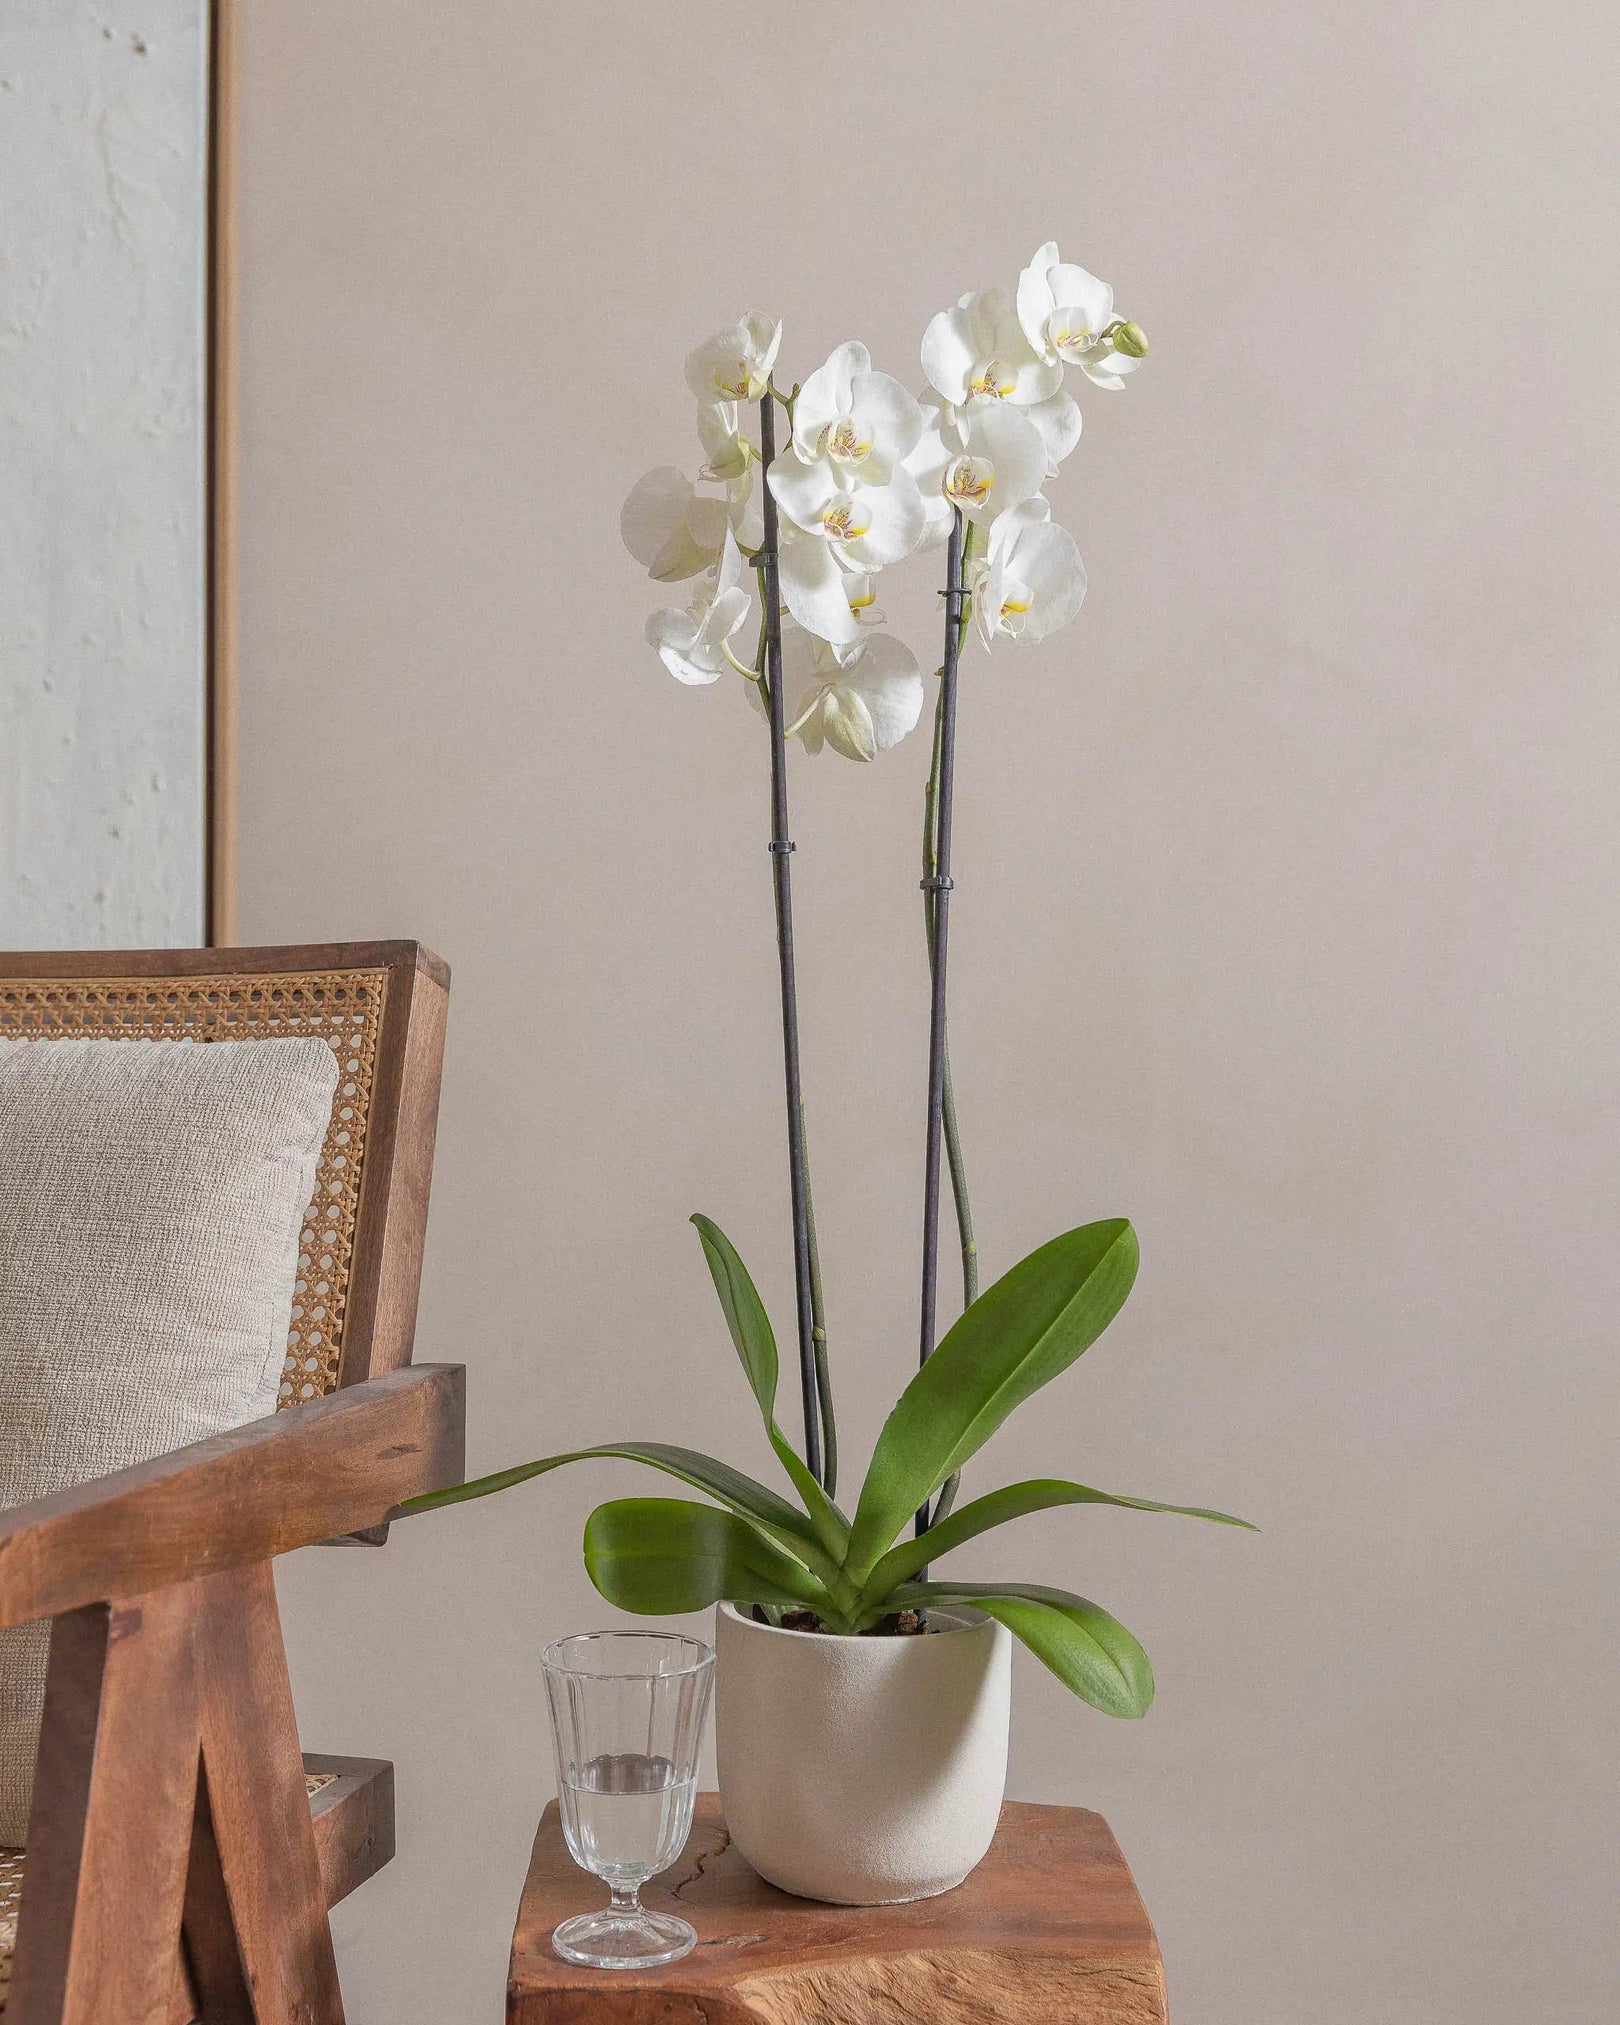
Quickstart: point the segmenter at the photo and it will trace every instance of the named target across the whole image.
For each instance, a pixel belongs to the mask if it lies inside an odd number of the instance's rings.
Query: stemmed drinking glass
[[[567,1919],[554,1932],[553,1945],[566,1960],[600,1968],[643,1968],[679,1960],[696,1945],[696,1931],[685,1919],[641,1907],[639,1887],[675,1862],[691,1829],[700,1741],[709,1700],[714,1654],[698,1639],[647,1630],[582,1633],[554,1642],[541,1655],[554,1733],[560,1811],[569,1853],[580,1867],[604,1879],[610,1890],[609,1908]]]

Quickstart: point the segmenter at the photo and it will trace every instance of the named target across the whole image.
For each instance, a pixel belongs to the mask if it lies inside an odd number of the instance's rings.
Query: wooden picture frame
[[[229,947],[236,941],[237,815],[237,523],[238,365],[237,342],[237,216],[238,0],[209,0],[207,219],[205,538],[206,742],[207,746],[205,931],[207,947]]]

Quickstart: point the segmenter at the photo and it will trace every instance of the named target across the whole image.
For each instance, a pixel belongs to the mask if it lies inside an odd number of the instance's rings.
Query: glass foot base
[[[680,1917],[646,1910],[622,1911],[609,1909],[570,1918],[553,1931],[552,1944],[560,1957],[574,1963],[604,1969],[648,1968],[677,1961],[692,1951],[698,1939],[695,1929]]]

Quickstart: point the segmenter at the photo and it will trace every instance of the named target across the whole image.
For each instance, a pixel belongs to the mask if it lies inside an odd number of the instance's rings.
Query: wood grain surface
[[[553,1804],[544,1811],[513,1937],[507,2013],[509,2025],[968,2025],[1166,2025],[1164,1971],[1153,1929],[1126,1862],[1105,1820],[1087,1810],[1014,1802],[1004,1806],[996,1842],[978,1870],[954,1892],[883,1909],[835,1907],[795,1898],[763,1882],[730,1843],[716,1795],[701,1795],[690,1841],[676,1866],[645,1888],[644,1903],[686,1916],[699,1932],[699,1947],[682,1962],[648,1972],[591,1972],[560,1961],[549,1942],[560,1920],[606,1901],[605,1886],[572,1865]]]
[[[395,1370],[85,1484],[0,1513],[0,1626],[51,1616],[111,1597],[138,1594],[245,1564],[377,1524],[406,1496],[459,1481],[463,1468],[464,1372],[460,1366],[423,1365]]]

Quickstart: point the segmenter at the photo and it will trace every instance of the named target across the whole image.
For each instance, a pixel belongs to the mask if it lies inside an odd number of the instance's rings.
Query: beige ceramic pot
[[[716,1617],[716,1736],[720,1792],[731,1837],[752,1866],[771,1883],[800,1896],[844,1904],[888,1904],[931,1896],[958,1885],[986,1854],[995,1831],[1005,1788],[1010,1704],[1010,1635],[1004,1627],[970,1610],[933,1610],[926,1636],[844,1637],[773,1629],[727,1604]]]

